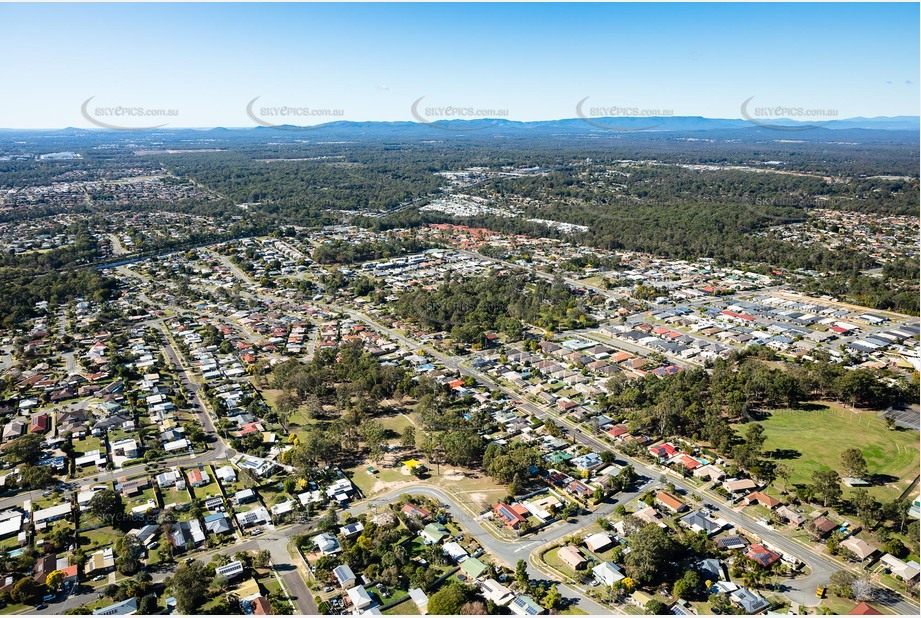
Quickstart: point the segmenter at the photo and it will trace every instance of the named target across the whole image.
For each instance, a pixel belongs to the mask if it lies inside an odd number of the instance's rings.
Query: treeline
[[[69,227],[68,232],[74,235],[74,243],[46,252],[32,252],[20,255],[9,253],[0,253],[0,324],[7,328],[14,327],[37,315],[36,304],[45,301],[54,307],[80,297],[99,302],[109,299],[116,288],[115,281],[90,268],[83,266],[98,259],[98,244],[83,223]]]
[[[491,181],[478,188],[479,195],[496,200],[498,206],[524,207],[524,215],[520,219],[504,217],[471,217],[465,223],[511,233],[538,234],[573,240],[579,243],[608,249],[640,251],[677,259],[714,258],[725,264],[761,263],[788,268],[843,272],[874,266],[874,261],[866,254],[800,246],[752,234],[777,224],[804,221],[809,209],[817,205],[816,198],[836,189],[818,178],[776,174],[761,174],[726,171],[708,172],[659,165],[653,166],[624,166],[623,171],[566,167],[541,175]],[[529,218],[548,219],[585,226],[587,231],[569,234],[525,220]],[[907,190],[893,194],[892,200],[917,209],[917,200]]]
[[[919,309],[918,260],[903,260],[887,264],[883,270],[882,277],[867,276],[854,272],[850,274],[809,278],[801,284],[806,293],[814,295],[830,295],[844,301],[866,307],[918,316]]]
[[[481,342],[486,331],[501,330],[513,338],[521,338],[524,324],[532,324],[550,330],[563,330],[595,325],[596,321],[586,312],[586,298],[575,293],[559,279],[551,282],[522,273],[494,270],[489,275],[478,277],[464,277],[455,273],[447,273],[444,280],[435,290],[418,289],[404,292],[393,306],[397,315],[414,321],[429,329],[449,331],[453,339],[468,343]]]
[[[85,223],[81,222],[67,228],[66,233],[72,234],[74,238],[74,243],[43,252],[33,251],[17,255],[11,252],[0,252],[0,279],[21,274],[31,274],[35,272],[44,272],[91,263],[98,257],[98,244]]]
[[[348,211],[390,209],[418,196],[435,191],[444,181],[430,172],[427,164],[395,152],[384,151],[376,148],[367,148],[344,155],[299,156],[288,149],[274,153],[265,148],[242,148],[233,152],[174,155],[161,161],[180,177],[190,177],[238,203],[270,203],[287,211],[296,218],[291,223],[298,222],[299,210],[308,206],[317,211],[344,210]],[[288,159],[281,161],[266,162],[270,159]]]
[[[803,365],[790,365],[780,369],[768,365],[762,360],[774,357],[769,349],[752,346],[744,352],[735,354],[727,360],[717,360],[709,373],[703,369],[690,369],[664,379],[652,377],[630,381],[624,378],[615,378],[609,381],[610,393],[601,399],[604,413],[628,421],[633,430],[650,432],[662,436],[679,436],[710,442],[719,452],[730,454],[738,439],[730,423],[756,419],[762,410],[785,407],[795,407],[803,402],[818,399],[836,400],[853,406],[881,409],[915,399],[918,388],[903,380],[893,383],[867,368],[847,369],[839,364],[822,360]]]
[[[117,286],[116,280],[104,276],[95,269],[82,269],[48,273],[43,275],[22,277],[10,280],[0,281],[0,322],[4,328],[14,328],[38,314],[35,308],[37,302],[47,301],[51,307],[63,304],[77,298],[83,298],[97,302],[102,302],[111,298]]]
[[[321,264],[351,264],[375,260],[386,259],[420,251],[431,248],[430,244],[415,238],[391,238],[384,242],[363,242],[355,244],[340,240],[327,241],[319,245],[314,251],[312,256],[313,260]]]
[[[276,365],[271,374],[271,387],[282,390],[274,406],[278,421],[287,430],[295,413],[320,421],[309,426],[297,445],[286,454],[286,462],[299,468],[306,478],[318,465],[349,460],[363,452],[375,460],[382,456],[387,445],[385,429],[374,418],[380,410],[378,405],[382,399],[401,396],[414,390],[412,375],[403,367],[382,364],[355,342],[332,348],[320,348],[310,362],[305,364],[293,360]]]

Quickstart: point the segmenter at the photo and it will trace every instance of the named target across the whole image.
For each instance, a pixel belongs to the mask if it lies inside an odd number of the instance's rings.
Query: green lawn
[[[388,437],[391,442],[398,444],[405,428],[413,425],[409,418],[401,414],[397,414],[379,419],[382,426],[388,433]]]
[[[116,533],[111,527],[104,527],[80,533],[80,547],[88,551],[103,548],[114,544],[114,539],[121,535]]]
[[[415,480],[415,477],[403,474],[400,468],[381,468],[380,465],[375,465],[379,473],[373,475],[369,474],[366,469],[368,464],[363,463],[355,467],[344,470],[350,479],[362,492],[366,496],[371,496],[374,485],[379,481],[386,482],[405,482]]]
[[[98,437],[88,436],[84,438],[73,442],[73,446],[75,451],[82,454],[95,450],[102,450],[101,441]]]
[[[177,506],[185,504],[191,503],[191,498],[187,489],[177,489],[176,486],[160,490],[163,500],[164,507],[173,504]]]
[[[806,410],[776,410],[761,422],[765,430],[765,452],[794,469],[789,483],[809,483],[813,472],[819,470],[841,470],[840,455],[845,449],[853,447],[860,448],[866,458],[871,475],[881,475],[884,482],[869,489],[879,499],[890,500],[902,493],[917,473],[919,465],[918,432],[909,430],[893,431],[886,428],[884,422],[872,411],[853,412],[837,404],[815,404]],[[744,434],[745,426],[737,427]]]
[[[393,607],[382,612],[385,615],[419,615],[419,612],[414,602],[407,596],[406,599]]]
[[[581,577],[576,572],[560,559],[558,555],[560,547],[555,547],[542,555],[541,557],[545,563],[552,567],[573,581],[580,581]]]

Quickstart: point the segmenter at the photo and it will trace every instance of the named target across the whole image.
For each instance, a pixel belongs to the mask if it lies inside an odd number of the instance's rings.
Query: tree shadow
[[[795,449],[784,448],[782,449],[775,449],[765,453],[765,457],[777,460],[789,460],[801,458],[802,454],[799,450]]]

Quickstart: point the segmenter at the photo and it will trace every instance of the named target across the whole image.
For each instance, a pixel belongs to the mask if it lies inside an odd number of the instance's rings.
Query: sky
[[[335,120],[435,120],[450,117],[503,117],[513,120],[543,120],[608,115],[662,115],[734,118],[757,114],[822,119],[919,114],[919,4],[220,4],[0,4],[0,128],[92,127],[103,121],[117,126],[240,127],[262,124],[313,124]]]

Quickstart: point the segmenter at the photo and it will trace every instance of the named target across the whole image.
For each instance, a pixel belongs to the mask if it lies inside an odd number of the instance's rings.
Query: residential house
[[[781,559],[781,555],[767,548],[762,544],[758,543],[754,543],[749,546],[745,553],[746,557],[756,562],[763,567],[769,567]]]
[[[327,555],[338,552],[340,548],[338,540],[332,535],[328,533],[322,533],[313,537],[312,541],[317,548],[322,554]]]
[[[560,548],[558,552],[558,557],[573,570],[579,570],[585,567],[587,562],[585,557],[578,548],[570,545],[567,545]]]
[[[681,523],[695,532],[703,532],[710,536],[722,530],[725,525],[723,521],[714,521],[699,511],[696,511],[681,518]]]
[[[879,549],[856,537],[851,536],[840,543],[840,546],[852,552],[859,560],[864,561],[877,553]]]
[[[474,580],[479,579],[482,575],[488,571],[488,567],[482,562],[476,558],[470,557],[463,561],[460,565],[461,571],[470,578]]]
[[[487,600],[491,601],[497,606],[506,606],[514,599],[514,595],[510,589],[497,581],[490,578],[483,581],[480,585],[483,595]]]
[[[769,609],[771,605],[768,601],[759,595],[745,588],[740,588],[730,593],[730,599],[748,615],[754,615],[762,613]]]
[[[856,606],[852,610],[848,612],[848,615],[884,615],[880,611],[871,606],[865,602],[861,602]]]
[[[595,553],[606,551],[608,549],[614,544],[614,541],[610,535],[603,533],[598,533],[588,536],[585,540],[586,547],[591,551]]]
[[[445,526],[437,522],[433,522],[426,525],[422,530],[421,535],[425,544],[435,544],[440,542],[441,540],[449,535]]]
[[[657,503],[673,513],[679,513],[684,511],[688,508],[680,499],[667,492],[661,491],[656,494],[655,499]]]
[[[625,577],[618,566],[612,562],[604,562],[593,567],[592,570],[594,577],[605,586],[611,586]]]
[[[542,615],[546,613],[546,610],[530,597],[526,595],[517,595],[508,606],[514,615],[526,616]]]
[[[520,505],[516,505],[518,508],[503,503],[493,504],[493,510],[497,518],[503,522],[507,526],[511,528],[516,529],[527,522],[526,515],[528,511]]]
[[[225,565],[221,566],[215,568],[215,577],[223,577],[230,581],[238,577],[244,573],[245,569],[241,561],[232,561]]]
[[[205,528],[211,533],[217,535],[231,533],[233,530],[230,522],[223,513],[214,513],[204,517]]]
[[[362,585],[359,585],[347,590],[347,595],[352,605],[359,610],[363,610],[371,607],[375,603],[372,597]]]
[[[355,574],[348,565],[339,565],[333,569],[333,574],[341,588],[346,589],[354,587],[357,582],[357,578]]]
[[[431,512],[424,508],[415,505],[411,503],[407,503],[402,507],[401,512],[405,514],[408,517],[418,519],[423,521],[428,519],[431,515]]]
[[[408,593],[410,598],[413,602],[421,615],[427,615],[428,611],[427,612],[428,597],[422,589],[418,588],[409,588]]]

